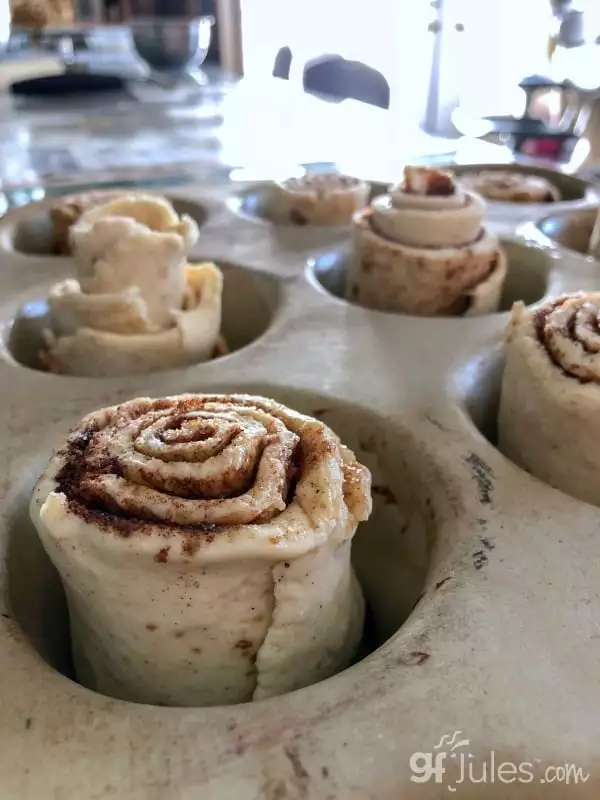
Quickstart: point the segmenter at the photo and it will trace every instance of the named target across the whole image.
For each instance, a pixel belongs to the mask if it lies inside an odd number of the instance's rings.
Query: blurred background
[[[600,159],[600,3],[596,0],[402,0],[123,0],[0,0],[0,180],[5,191],[47,191],[47,187],[115,179],[157,179],[157,167],[170,177],[195,175],[207,180],[239,174],[270,175],[298,163],[333,164],[387,179],[406,159],[474,161],[543,160],[568,171],[592,170]]]

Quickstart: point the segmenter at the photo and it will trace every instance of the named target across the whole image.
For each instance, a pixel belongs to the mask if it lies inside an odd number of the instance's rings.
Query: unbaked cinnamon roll
[[[198,226],[188,215],[178,216],[170,202],[162,197],[143,193],[120,190],[99,190],[63,197],[50,208],[50,215],[53,238],[53,252],[57,254],[70,254],[72,250],[72,228],[85,216],[92,221],[100,216],[121,216],[130,217],[145,224],[152,230],[159,232],[181,232],[188,241],[188,245],[192,246],[198,239]]]
[[[133,193],[126,193],[121,190],[114,191],[110,190],[98,190],[62,197],[51,206],[49,213],[52,232],[52,253],[59,255],[67,255],[71,254],[70,233],[71,228],[85,212],[97,206],[102,206],[127,194],[131,197]]]
[[[63,580],[68,602],[77,679],[90,688],[128,701],[181,706],[197,706],[241,702],[273,696],[316,682],[347,666],[356,654],[362,631],[365,604],[350,563],[350,546],[358,524],[371,514],[370,474],[326,425],[268,399],[244,395],[185,395],[155,400],[143,398],[94,412],[83,419],[51,459],[34,490],[30,514],[45,548]]]
[[[460,178],[460,182],[466,189],[476,192],[490,201],[514,203],[548,203],[557,202],[562,199],[560,191],[548,180],[541,176],[514,170],[484,170],[471,173],[464,173]]]
[[[497,309],[507,268],[506,259],[497,238],[483,227],[484,203],[477,195],[461,190],[451,174],[436,169],[407,166],[403,184],[392,189],[389,194],[374,199],[370,207],[355,216],[355,227],[347,280],[347,294],[349,299],[370,308],[421,315],[454,315],[488,313]]]
[[[533,310],[527,310],[522,303],[517,303],[513,309],[507,333],[506,366],[503,378],[499,418],[499,447],[508,457],[540,479],[573,496],[600,506],[600,293],[581,293],[556,298]]]
[[[587,250],[588,254],[600,261],[600,209],[597,213],[593,228],[589,240]]]
[[[171,368],[207,360],[212,356],[219,341],[221,320],[222,274],[214,264],[188,265],[187,252],[197,239],[197,225],[189,218],[179,217],[167,203],[159,198],[138,196],[119,198],[85,213],[71,229],[70,236],[78,278],[61,281],[52,288],[49,299],[51,326],[46,335],[46,349],[40,356],[45,367],[55,373],[88,376],[119,376]]]
[[[369,183],[353,177],[334,173],[311,173],[299,178],[292,178],[280,183],[274,183],[265,202],[264,215],[277,224],[332,226],[349,224],[354,213],[364,207],[368,201],[370,190]]]

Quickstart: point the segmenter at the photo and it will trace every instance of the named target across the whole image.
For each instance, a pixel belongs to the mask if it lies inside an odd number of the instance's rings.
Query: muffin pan
[[[593,208],[562,212],[546,216],[536,223],[525,223],[520,231],[523,236],[536,241],[541,245],[549,247],[559,247],[573,254],[582,255],[586,260],[595,261],[588,251],[591,237],[598,210]]]
[[[547,257],[540,252],[536,252],[520,241],[500,236],[500,243],[508,259],[508,271],[504,283],[500,306],[500,311],[509,311],[515,300],[522,300],[528,304],[532,304],[542,299],[548,292],[550,284],[555,282],[552,270],[548,269]],[[307,277],[316,287],[345,302],[356,304],[351,298],[346,299],[347,268],[350,255],[348,246],[329,251],[325,251],[307,260]],[[394,314],[390,310],[377,313]]]
[[[600,510],[567,497],[518,469],[495,449],[495,420],[502,363],[502,335],[512,300],[531,302],[565,291],[600,288],[598,266],[540,241],[503,239],[511,263],[501,312],[475,318],[422,318],[366,310],[343,299],[341,290],[349,237],[348,229],[331,230],[325,243],[308,227],[288,233],[239,213],[235,193],[256,189],[238,186],[177,189],[178,210],[205,209],[204,223],[194,258],[212,259],[225,266],[225,331],[234,350],[229,356],[186,369],[124,379],[67,378],[39,371],[35,357],[48,285],[69,274],[69,259],[15,251],[15,230],[35,224],[48,205],[37,204],[8,213],[0,223],[4,291],[0,308],[3,453],[0,478],[2,493],[0,635],[0,793],[3,800],[214,799],[325,800],[439,798],[458,786],[458,796],[473,798],[597,797],[600,790],[596,735],[600,696],[597,686],[600,540]],[[72,680],[64,593],[27,516],[31,489],[52,449],[84,412],[139,395],[159,396],[189,391],[257,392],[323,419],[373,472],[374,513],[356,534],[352,556],[370,608],[364,658],[333,678],[285,696],[251,704],[200,709],[154,707],[118,701],[87,690]],[[422,768],[459,731],[479,779],[485,764],[532,762],[533,778],[529,781],[460,783],[460,759],[445,758],[444,769],[423,782]],[[572,763],[591,776],[576,786],[542,784],[548,768]]]
[[[281,292],[279,283],[271,275],[258,271],[250,272],[236,265],[218,262],[224,277],[221,332],[227,345],[227,355],[246,346],[260,337],[268,330],[279,309]],[[45,348],[44,331],[51,329],[50,312],[47,299],[54,280],[38,284],[34,289],[17,298],[11,314],[12,321],[3,342],[9,356],[24,366],[34,369],[43,369],[40,360],[40,354]]]
[[[559,190],[562,200],[557,202],[537,203],[520,203],[502,202],[487,200],[488,217],[498,220],[523,221],[538,219],[546,215],[584,208],[599,203],[600,195],[597,184],[582,177],[567,174],[536,165],[518,163],[516,164],[461,164],[448,166],[458,177],[482,171],[509,171],[544,178]]]

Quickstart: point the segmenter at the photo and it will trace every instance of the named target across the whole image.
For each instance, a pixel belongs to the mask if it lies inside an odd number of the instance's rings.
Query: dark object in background
[[[390,101],[390,88],[388,83],[381,73],[361,62],[343,59],[340,55],[334,54],[319,57],[308,62],[304,69],[303,82],[305,91],[314,94],[325,96],[329,99],[340,101],[346,99],[352,99],[388,110]]]
[[[124,18],[149,17],[179,17],[189,19],[201,15],[200,6],[204,4],[195,0],[117,0],[116,4],[121,7]]]
[[[219,21],[219,17],[217,12],[215,0],[200,0],[200,15],[210,15],[216,20],[212,28],[212,33],[209,47],[204,64],[209,64],[217,66],[221,66],[220,42]]]
[[[490,132],[498,136],[504,141],[514,154],[531,158],[544,159],[557,162],[567,162],[571,156],[575,145],[579,139],[579,135],[570,130],[559,130],[540,119],[525,117],[519,119],[504,117],[489,116],[484,118],[493,125]]]
[[[209,17],[199,17],[192,19],[168,16],[147,18],[133,18],[130,23],[134,48],[143,61],[155,71],[176,73],[183,71],[190,65],[203,63],[209,46],[213,19]]]
[[[291,65],[292,61],[292,53],[290,48],[284,45],[278,52],[275,59],[272,75],[277,78],[288,80],[290,76]]]
[[[520,118],[497,116],[484,117],[493,124],[492,132],[504,139],[514,153],[531,158],[545,159],[561,163],[569,161],[576,144],[584,132],[590,113],[589,97],[568,80],[559,82],[542,75],[530,75],[523,79],[518,86],[526,92],[526,107],[524,115]],[[555,89],[561,92],[564,110],[560,119],[553,124],[532,115],[532,106],[537,93]],[[579,98],[574,102],[573,97]]]
[[[204,64],[221,65],[219,22],[216,0],[104,0],[105,13],[117,16],[125,24],[138,17],[148,18],[153,17],[177,17],[183,19],[191,19],[203,16],[212,16],[215,20],[208,50]]]
[[[52,96],[80,94],[88,94],[92,92],[114,92],[122,90],[126,82],[118,76],[82,73],[67,73],[60,75],[44,76],[15,82],[10,85],[10,92],[15,95],[26,96]]]
[[[113,23],[117,23],[121,21],[121,3],[117,0],[103,0],[102,7],[103,5],[103,21],[107,21]]]
[[[530,158],[543,159],[559,163],[568,162],[579,138],[572,134],[564,133],[551,133],[543,136],[537,135],[533,137],[521,134],[512,136],[511,143],[513,152]]]

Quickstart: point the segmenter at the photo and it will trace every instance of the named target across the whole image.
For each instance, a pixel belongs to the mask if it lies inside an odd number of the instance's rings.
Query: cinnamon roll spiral
[[[462,191],[451,175],[438,170],[423,168],[406,168],[404,184],[392,189],[389,194],[374,199],[369,209],[356,215],[352,254],[348,271],[347,293],[349,298],[369,308],[423,315],[462,314],[486,313],[497,309],[506,272],[506,259],[496,237],[483,228],[484,203],[476,194]]]
[[[562,199],[560,191],[548,180],[542,176],[523,172],[506,170],[483,170],[470,173],[466,173],[461,176],[460,182],[466,189],[476,192],[490,201],[514,203],[547,203],[558,202]]]
[[[272,221],[279,224],[330,226],[350,224],[354,212],[363,208],[367,204],[370,191],[369,183],[350,176],[333,173],[312,173],[299,178],[290,178],[282,182],[274,183],[266,200],[264,209],[265,215]]]
[[[520,302],[514,306],[507,334],[507,358],[502,387],[499,421],[499,444],[505,454],[537,477],[577,498],[600,505],[600,293],[580,293],[557,298],[530,312]]]
[[[89,414],[71,433],[65,445],[54,454],[34,491],[30,513],[46,550],[61,575],[68,597],[75,665],[81,683],[107,694],[135,701],[176,705],[206,705],[244,701],[280,694],[326,677],[350,663],[361,637],[364,610],[362,596],[350,564],[350,544],[359,521],[370,516],[370,474],[325,424],[264,398],[245,395],[184,395],[156,400],[142,398]]]

